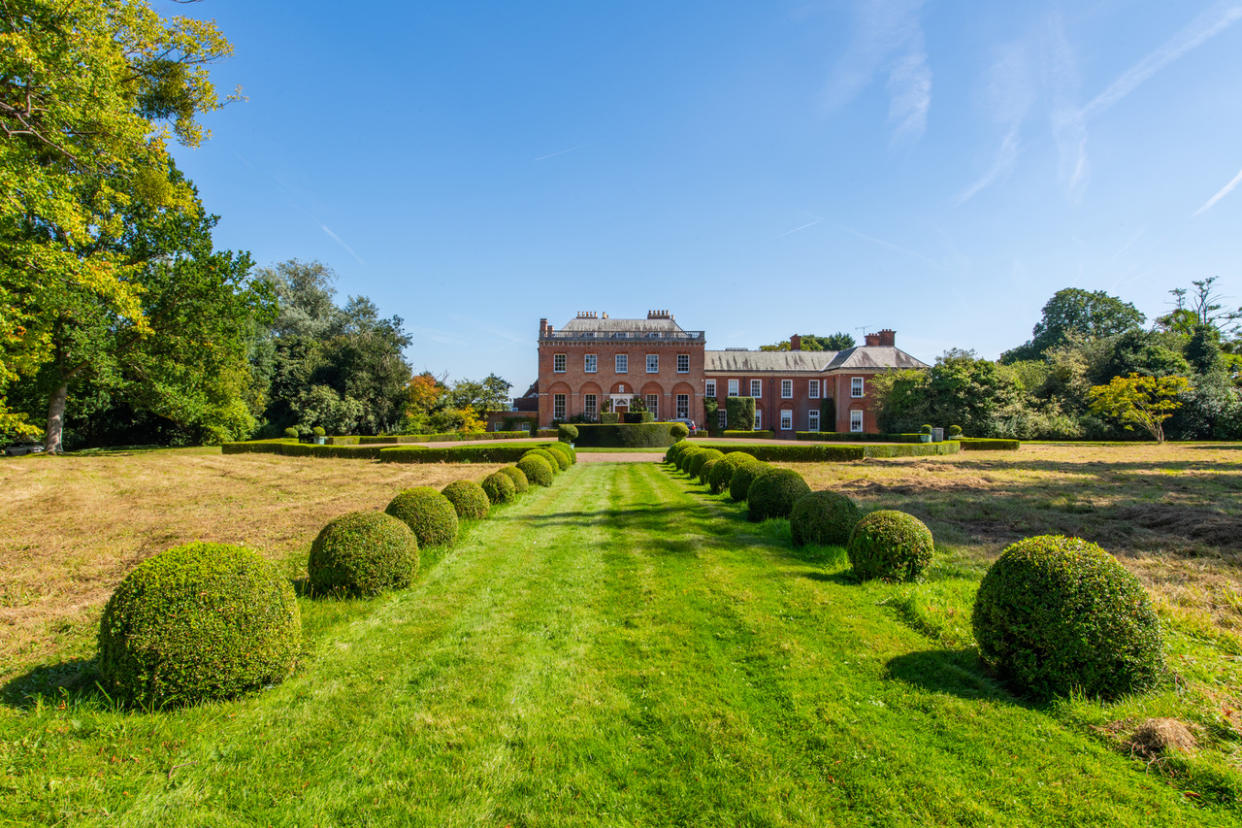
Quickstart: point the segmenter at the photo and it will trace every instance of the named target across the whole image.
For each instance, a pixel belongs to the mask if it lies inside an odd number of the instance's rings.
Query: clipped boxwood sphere
[[[670,434],[674,441],[681,441],[689,436],[689,428],[683,423],[677,422],[679,423],[673,423],[670,427]]]
[[[1135,576],[1098,545],[1076,538],[1046,534],[1021,540],[1007,547],[986,573],[978,590],[973,613],[973,629],[983,661],[1018,688],[1040,698],[1080,691],[1088,695],[1108,698],[1149,689],[1165,674],[1160,626],[1147,594]]]
[[[722,458],[711,458],[703,464],[699,474],[699,479],[701,483],[710,487],[711,476],[716,466],[720,463]]]
[[[528,453],[515,465],[523,473],[531,484],[546,487],[552,486],[553,480],[553,472],[550,462],[542,457]]]
[[[578,438],[579,434],[577,427],[571,424],[561,424],[558,428],[558,439],[562,442],[567,443],[572,442]]]
[[[853,529],[860,518],[860,512],[852,500],[843,494],[831,491],[818,491],[804,495],[795,502],[790,515],[792,540],[794,546],[813,545],[846,545]]]
[[[487,476],[481,484],[484,492],[493,505],[512,501],[516,498],[517,492],[513,479],[502,471],[497,471]]]
[[[404,522],[388,514],[371,511],[361,511],[344,515],[328,523],[321,531],[312,545],[308,565],[309,584],[316,593],[340,593],[362,596],[373,596],[389,589],[399,589],[408,586],[419,566],[419,548],[415,535]]]
[[[301,645],[300,613],[291,583],[256,552],[245,547],[208,543],[191,543],[162,552],[139,565],[123,579],[104,608],[98,639],[98,664],[103,686],[113,697],[143,706],[161,707],[229,697],[282,680],[291,672]]]
[[[690,445],[687,441],[674,442],[666,451],[664,462],[672,465],[676,465],[680,456]]]
[[[440,491],[452,504],[459,519],[468,520],[476,520],[486,518],[490,509],[490,501],[484,489],[480,484],[470,480],[460,480],[450,483]]]
[[[931,561],[934,545],[932,533],[921,520],[904,512],[893,510],[880,510],[862,517],[855,525],[848,543],[848,555],[855,574],[860,580],[881,579],[887,581],[909,581],[918,576]]]
[[[421,547],[449,545],[456,541],[459,525],[457,513],[453,504],[440,492],[431,487],[423,486],[400,491],[386,507],[386,513],[404,521],[413,531]]]
[[[718,459],[723,457],[723,452],[716,449],[701,449],[689,462],[687,470],[689,474],[692,478],[698,478],[702,479],[702,467],[710,460]]]
[[[810,488],[800,474],[789,469],[771,468],[755,478],[750,487],[747,497],[749,507],[748,520],[756,522],[771,518],[789,518],[795,501],[810,492]]]
[[[573,463],[573,459],[568,452],[568,447],[566,443],[559,443],[550,444],[546,450],[554,459],[559,470],[566,470]]]
[[[567,456],[571,465],[577,463],[577,456],[575,448],[568,443],[558,442],[549,445],[549,449],[554,449],[562,453]]]
[[[522,458],[533,456],[539,457],[548,463],[554,476],[559,473],[561,468],[560,464],[554,455],[546,449],[542,448],[537,448],[526,452]]]
[[[723,455],[707,474],[707,483],[712,493],[717,494],[724,492],[728,489],[734,472],[738,465],[747,461],[754,462],[755,458],[748,454],[741,452],[730,452]]]
[[[693,446],[682,453],[678,459],[678,468],[685,473],[689,474],[690,465],[695,457],[707,449],[697,446]]]
[[[730,496],[733,501],[746,501],[750,487],[756,477],[772,467],[765,463],[756,460],[752,462],[743,462],[737,465],[730,483]]]
[[[515,490],[518,494],[525,493],[529,487],[529,482],[525,474],[515,465],[511,465],[500,468],[498,472],[504,474],[510,478],[514,484]]]
[[[289,439],[299,439],[299,433],[297,429],[292,427],[288,427],[283,431],[284,436]]]

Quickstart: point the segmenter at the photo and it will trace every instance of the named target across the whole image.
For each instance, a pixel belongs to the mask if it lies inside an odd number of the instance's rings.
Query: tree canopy
[[[1004,363],[1041,358],[1051,349],[1063,345],[1073,337],[1090,338],[1106,337],[1140,328],[1147,318],[1131,304],[1101,291],[1088,291],[1077,288],[1066,288],[1056,292],[1043,308],[1041,320],[1034,326],[1031,340],[1001,356]]]
[[[838,332],[824,336],[820,336],[812,334],[802,334],[800,349],[806,351],[839,351],[854,347],[856,343],[853,336],[844,332]],[[778,343],[760,346],[760,350],[767,351],[788,351],[792,347],[789,339]]]

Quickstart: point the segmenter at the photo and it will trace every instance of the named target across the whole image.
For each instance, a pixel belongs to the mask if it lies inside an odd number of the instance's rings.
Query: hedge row
[[[847,442],[880,442],[903,443],[922,443],[922,435],[918,433],[865,433],[843,432],[796,432],[795,437],[799,441]]]
[[[455,463],[514,463],[533,448],[547,448],[548,443],[534,444],[527,443],[522,445],[481,445],[434,448],[414,447],[392,447],[379,449],[378,458],[381,462],[412,463],[434,463],[438,462]]]
[[[888,444],[851,446],[841,445],[821,445],[801,443],[773,443],[736,446],[736,450],[746,451],[760,461],[807,462],[844,462],[864,459],[912,456],[937,456],[957,453],[961,447],[955,440],[940,443],[922,444]]]
[[[968,451],[991,450],[1018,450],[1021,445],[1020,440],[989,438],[957,438],[954,442],[960,443],[961,449]]]
[[[775,432],[768,430],[726,430],[712,436],[716,436],[733,439],[775,439]]]
[[[321,445],[275,440],[225,443],[221,447],[222,454],[260,453],[270,453],[285,456],[360,459],[378,459],[382,446],[342,445]]]
[[[448,442],[482,440],[530,439],[533,435],[528,431],[498,431],[494,432],[460,432],[425,434],[362,436],[355,438],[348,438],[358,443],[366,445],[379,444],[393,444],[437,442]],[[336,440],[341,438],[331,438]]]
[[[674,442],[672,427],[676,424],[667,422],[652,422],[650,423],[618,424],[580,424],[576,426],[578,434],[574,441],[576,445],[586,447],[667,447]]]

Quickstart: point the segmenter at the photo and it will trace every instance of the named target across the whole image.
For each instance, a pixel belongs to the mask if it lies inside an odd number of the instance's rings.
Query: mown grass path
[[[13,821],[179,825],[624,825],[1233,824],[1237,813],[1194,804],[1163,780],[993,688],[964,654],[940,651],[883,607],[887,587],[853,585],[836,555],[799,559],[770,526],[747,525],[739,508],[707,498],[683,478],[652,464],[603,464],[570,468],[554,484],[480,522],[410,590],[367,602],[304,602],[310,651],[300,672],[282,685],[236,702],[151,715],[111,711],[96,699],[0,715],[0,815]]]

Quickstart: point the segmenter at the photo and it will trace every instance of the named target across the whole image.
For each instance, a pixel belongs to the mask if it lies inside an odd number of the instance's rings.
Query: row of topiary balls
[[[283,680],[292,670],[302,644],[300,613],[292,585],[272,564],[245,546],[192,542],[163,552],[140,564],[122,580],[103,611],[98,640],[98,667],[103,688],[115,699],[144,707],[161,707],[229,697]],[[383,511],[351,512],[328,523],[313,542],[308,563],[308,586],[312,595],[371,596],[408,586],[420,568],[420,547],[447,546],[456,542],[461,521],[486,518],[493,505],[509,502],[532,485],[550,487],[555,476],[576,462],[576,454],[568,444],[556,443],[527,452],[517,463],[488,475],[481,483],[458,480],[440,490],[421,486],[399,492]]]
[[[1108,698],[1153,687],[1165,673],[1162,633],[1151,600],[1137,578],[1101,547],[1080,538],[1046,535],[1023,539],[1007,547],[985,574],[976,596],[971,625],[983,660],[997,675],[1021,691],[1041,699],[1078,692]],[[750,521],[788,516],[794,545],[843,545],[859,580],[907,581],[916,578],[930,563],[935,543],[928,527],[914,516],[890,509],[863,514],[847,496],[831,491],[813,492],[797,472],[770,466],[743,452],[722,452],[681,441],[670,447],[665,459],[718,494],[727,492],[734,501],[747,501]]]

